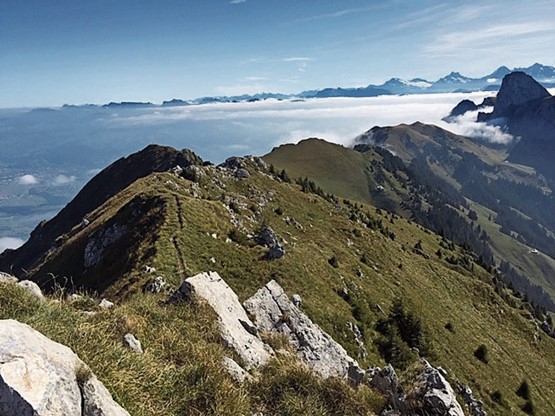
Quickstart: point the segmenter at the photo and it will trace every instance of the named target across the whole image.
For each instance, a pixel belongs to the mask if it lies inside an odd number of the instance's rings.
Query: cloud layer
[[[508,144],[514,140],[514,138],[511,134],[504,132],[501,128],[481,122],[476,122],[478,112],[490,112],[493,108],[484,108],[479,111],[470,111],[460,116],[456,117],[446,126],[441,126],[457,134],[468,137],[484,140],[491,143],[498,144]]]
[[[332,98],[301,101],[285,101],[269,100],[257,102],[221,103],[193,106],[150,109],[124,117],[119,116],[109,121],[120,126],[132,126],[138,128],[152,126],[182,125],[185,131],[186,126],[202,124],[207,129],[213,129],[217,132],[225,128],[228,145],[239,145],[255,154],[262,148],[262,152],[272,150],[269,146],[290,142],[296,142],[307,137],[318,137],[337,143],[347,145],[351,143],[354,137],[376,125],[383,126],[420,122],[434,124],[457,133],[472,132],[482,138],[490,138],[497,143],[504,138],[493,127],[475,124],[468,118],[449,125],[441,120],[463,99],[471,99],[479,103],[484,97],[494,95],[490,92],[478,92],[476,93],[431,94],[396,96],[385,96],[365,98]]]

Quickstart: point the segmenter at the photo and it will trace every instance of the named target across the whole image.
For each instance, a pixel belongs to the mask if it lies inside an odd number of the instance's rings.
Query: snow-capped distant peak
[[[487,83],[495,83],[499,81],[497,78],[489,78],[485,81],[487,81]]]

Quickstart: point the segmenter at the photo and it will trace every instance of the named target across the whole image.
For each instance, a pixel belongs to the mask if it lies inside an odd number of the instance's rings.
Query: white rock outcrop
[[[44,299],[44,296],[40,288],[36,283],[29,280],[22,280],[17,283],[18,285],[24,289],[31,295],[39,299]]]
[[[140,341],[132,334],[128,333],[124,335],[124,344],[133,351],[139,354],[142,354],[143,352],[142,346]]]
[[[3,283],[17,283],[18,281],[17,277],[11,275],[3,272],[0,272],[0,282]]]
[[[269,360],[273,353],[270,347],[259,338],[255,327],[247,315],[233,290],[227,284],[215,271],[207,273],[201,273],[195,276],[187,278],[176,292],[169,298],[168,303],[173,303],[177,301],[191,299],[193,295],[207,302],[214,310],[218,316],[220,327],[221,335],[225,342],[236,351],[247,369],[258,367],[265,364]]]
[[[357,362],[348,355],[344,348],[312,321],[291,302],[279,284],[272,280],[245,302],[244,307],[254,318],[256,328],[262,332],[276,332],[287,336],[290,343],[295,349],[300,357],[308,366],[313,371],[322,377],[327,378],[332,376],[347,377],[357,384],[361,381],[364,373],[359,367]]]
[[[64,415],[87,416],[129,416],[128,412],[115,402],[108,391],[71,349],[49,339],[29,326],[13,320],[0,320],[0,416],[53,416]]]

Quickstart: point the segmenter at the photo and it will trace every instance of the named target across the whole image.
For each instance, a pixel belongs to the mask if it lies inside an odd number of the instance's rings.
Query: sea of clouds
[[[457,117],[450,124],[443,120],[462,99],[469,99],[478,104],[486,97],[493,96],[492,92],[431,94],[361,98],[338,98],[230,103],[221,103],[176,107],[156,107],[136,109],[91,107],[77,108],[0,110],[0,234],[0,252],[7,247],[13,248],[22,242],[40,219],[48,219],[68,202],[93,175],[113,161],[153,143],[191,149],[205,159],[218,164],[233,155],[264,155],[280,144],[295,143],[307,137],[316,137],[347,146],[360,134],[375,126],[386,126],[419,122],[434,124],[458,134],[475,137],[495,143],[507,143],[513,138],[496,127],[475,122],[476,112]]]

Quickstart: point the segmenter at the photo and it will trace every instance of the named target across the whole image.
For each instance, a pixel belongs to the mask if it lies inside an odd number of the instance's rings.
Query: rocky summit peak
[[[496,117],[507,116],[515,107],[534,100],[546,98],[550,96],[549,92],[529,75],[523,72],[516,71],[504,76],[500,90],[498,94],[494,113]]]

